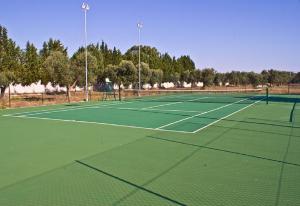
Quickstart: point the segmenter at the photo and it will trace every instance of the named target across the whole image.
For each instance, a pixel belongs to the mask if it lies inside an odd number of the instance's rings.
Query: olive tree
[[[43,71],[45,72],[48,82],[52,82],[54,84],[61,86],[65,86],[67,89],[67,94],[68,100],[70,103],[70,91],[71,85],[74,81],[75,77],[74,75],[74,71],[71,70],[69,60],[67,56],[61,52],[59,51],[55,51],[57,52],[52,52],[45,60],[43,63]]]

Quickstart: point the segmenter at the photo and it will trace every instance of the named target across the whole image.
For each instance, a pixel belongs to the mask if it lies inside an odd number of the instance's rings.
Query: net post
[[[290,120],[288,121],[293,122],[294,110],[295,110],[296,102],[295,102],[291,111],[290,116]]]
[[[269,87],[267,85],[266,92],[266,103],[268,106],[269,102]]]
[[[118,89],[118,93],[119,101],[121,101],[121,88],[119,84]]]

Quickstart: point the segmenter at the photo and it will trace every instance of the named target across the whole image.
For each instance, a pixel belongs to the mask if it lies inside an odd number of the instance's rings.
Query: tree
[[[291,83],[300,83],[300,72],[298,72],[293,78],[291,81]]]
[[[113,84],[117,84],[118,86],[119,99],[121,102],[121,85],[128,86],[131,84],[135,83],[137,74],[137,70],[134,65],[131,61],[122,60],[120,64],[118,65],[108,65],[106,69],[105,68],[105,73],[110,80],[111,80]]]
[[[23,56],[22,60],[23,66],[22,74],[20,78],[21,78],[21,83],[24,85],[30,85],[30,84],[38,82],[40,79],[41,81],[41,61],[39,56],[37,52],[37,48],[32,44],[28,42],[27,41],[25,52],[23,52]]]
[[[97,62],[97,71],[103,70],[104,68],[104,59],[103,55],[99,46],[99,44],[95,45],[93,44],[91,44],[87,46],[87,49],[90,54],[96,58]],[[82,53],[85,52],[85,48],[82,48]]]
[[[119,80],[117,76],[117,72],[116,72],[118,65],[107,65],[107,66],[102,73],[101,78],[102,76],[102,81],[104,82],[107,77],[110,81],[111,81],[113,85],[117,84],[117,83]]]
[[[213,81],[215,86],[220,86],[221,82],[223,84],[224,83],[225,75],[222,73],[216,72],[215,74],[214,81]]]
[[[239,75],[239,81],[240,85],[247,86],[245,85],[249,84],[248,73],[246,72],[240,72]]]
[[[152,88],[153,88],[154,84],[156,84],[156,82],[159,86],[160,87],[161,82],[162,84],[163,75],[163,71],[159,69],[151,69],[151,74],[150,81],[149,81]]]
[[[141,81],[141,87],[145,84],[149,83],[149,82],[151,78],[152,73],[150,69],[148,64],[143,62],[141,62],[141,76],[140,74],[141,78],[140,77]],[[136,67],[138,68],[138,64]]]
[[[92,56],[96,58],[96,64],[97,64],[94,70],[95,78],[95,80],[93,77],[93,84],[96,80],[97,83],[101,83],[105,81],[104,80],[102,76],[104,71],[104,59],[103,54],[101,48],[99,44],[93,45],[95,44],[91,44],[87,46],[88,53]],[[83,58],[82,55],[84,54],[84,59],[85,57],[85,49],[84,47],[80,47],[73,55],[71,59],[73,60],[79,57],[80,55],[80,58]],[[80,64],[84,64],[84,68],[85,66],[85,58],[83,63],[82,61]],[[91,63],[94,64],[94,60],[93,62],[89,62],[89,59],[88,61],[88,65]],[[72,66],[74,66],[73,64]],[[93,65],[92,67],[94,67]]]
[[[45,60],[51,53],[52,52],[58,51],[62,52],[66,57],[67,55],[67,50],[60,41],[61,40],[53,40],[51,37],[48,41],[43,43],[43,47],[40,51],[40,55],[43,60]]]
[[[64,86],[66,86],[67,90],[67,95],[69,103],[70,101],[70,89],[71,85],[74,81],[74,73],[70,68],[69,60],[67,56],[63,53],[59,51],[54,51],[56,52],[51,52],[49,56],[47,57],[43,63],[43,70],[47,75],[49,82],[51,82],[55,85]]]
[[[189,71],[189,75],[188,80],[187,82],[191,83],[191,87],[194,87],[195,86],[196,78],[196,70],[191,70],[193,71]]]
[[[104,68],[105,68],[110,64],[112,64],[110,60],[110,55],[111,51],[108,48],[107,44],[106,44],[103,40],[100,47],[100,50],[103,56],[103,60]]]
[[[181,71],[192,71],[196,69],[195,67],[195,63],[193,61],[190,57],[191,56],[185,55],[181,56],[181,57],[177,59],[177,62],[180,67]]]
[[[155,47],[145,46],[141,46],[141,62],[144,62],[148,64],[151,69],[161,69],[161,61],[160,57],[161,55]],[[138,46],[134,46],[129,49],[128,49],[124,55],[124,59],[132,61],[135,65],[137,65],[139,61],[138,55],[139,53],[139,48]]]
[[[253,72],[249,72],[248,75],[249,83],[254,87],[255,87],[261,83],[261,79],[262,79],[260,75],[260,74],[255,73]]]
[[[194,71],[195,69],[195,65],[194,63],[189,56],[182,56],[176,60],[175,69],[180,75],[180,81],[182,86],[183,84],[183,82],[189,82],[190,80],[189,81],[191,71]]]
[[[171,57],[168,53],[164,53],[166,54],[161,55],[161,67],[156,69],[160,69],[162,70],[164,75],[163,76],[163,80],[164,82],[168,82],[172,81],[171,79],[171,75],[174,71],[175,73],[173,62]]]
[[[122,82],[124,86],[128,87],[130,84],[134,84],[137,80],[137,70],[133,63],[134,62],[123,60],[122,60],[118,66],[124,69],[124,73],[120,73],[123,74],[123,78]]]
[[[116,65],[120,64],[121,60],[123,59],[121,51],[115,47],[113,49],[109,49],[107,44],[106,43],[102,41],[101,45],[97,44],[97,48],[98,46],[103,56],[103,62],[104,68],[108,68],[106,67],[111,64],[112,65]]]
[[[22,72],[21,57],[21,52],[20,48],[16,45],[14,41],[8,37],[7,30],[6,28],[0,25],[0,99],[3,98],[6,88],[12,83],[16,83],[19,81],[19,77],[22,75],[21,70]]]
[[[213,85],[214,80],[215,76],[215,70],[212,68],[205,68],[207,69],[203,69],[202,72],[202,81],[204,85],[204,87]]]
[[[271,85],[276,84],[278,84],[280,81],[280,79],[278,71],[272,69],[268,71],[269,75],[269,82]]]
[[[239,76],[240,72],[235,71],[231,71],[231,72],[227,74],[227,79],[231,85],[235,85],[235,86],[239,85]]]
[[[177,86],[178,86],[180,82],[179,83],[180,77],[180,73],[176,72],[172,73],[170,75],[170,81],[172,82]]]
[[[72,56],[71,61],[71,67],[75,74],[75,80],[73,84],[73,85],[77,85],[83,87],[86,85],[86,81],[85,76],[86,76],[85,72],[86,63],[85,58],[86,58],[84,50],[79,50]],[[89,52],[87,53],[88,71],[88,86],[96,83],[98,76],[100,76],[102,71],[98,65],[97,58],[94,56]]]
[[[202,78],[202,74],[201,70],[197,69],[194,71],[194,81],[196,82],[200,82]]]
[[[265,84],[269,83],[269,74],[267,70],[263,70],[261,73],[261,80],[263,84]]]
[[[120,64],[120,63],[122,59],[122,54],[120,50],[116,49],[116,47],[114,47],[112,53],[112,63],[113,65],[117,65]]]
[[[192,78],[191,79],[192,75],[190,70],[186,70],[182,71],[182,72],[180,76],[180,80],[182,88],[183,87],[183,83],[186,82],[186,83],[190,83]]]

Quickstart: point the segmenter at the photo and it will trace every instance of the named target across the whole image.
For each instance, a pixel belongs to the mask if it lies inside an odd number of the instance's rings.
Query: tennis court
[[[110,101],[3,110],[0,114],[1,143],[0,148],[1,163],[0,178],[0,205],[20,205],[24,206],[41,205],[169,205],[252,205],[273,206],[300,205],[300,116],[299,95],[285,95],[271,96],[267,105],[263,94],[246,94],[240,93],[224,94],[202,93],[181,93],[143,97],[121,101]]]
[[[85,106],[75,105],[68,108],[40,111],[40,110],[21,113],[15,113],[6,115],[6,116],[22,118],[30,118],[60,121],[72,121],[80,123],[85,123],[104,124],[117,126],[130,127],[155,130],[194,133],[225,117],[240,111],[262,100],[265,97],[261,95],[254,96],[242,95],[223,96],[219,95],[179,94],[181,95],[167,95],[156,97],[150,97],[121,102],[110,102]]]

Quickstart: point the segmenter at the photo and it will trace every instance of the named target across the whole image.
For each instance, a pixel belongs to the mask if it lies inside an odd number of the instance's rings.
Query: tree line
[[[46,84],[50,82],[54,85],[65,86],[67,89],[68,98],[72,87],[76,86],[85,87],[85,48],[81,47],[70,57],[67,49],[60,40],[50,39],[44,43],[39,51],[34,44],[27,42],[25,49],[21,49],[8,35],[7,29],[0,25],[0,99],[4,96],[5,89],[11,84],[21,83],[23,85],[29,85],[37,82],[41,80],[42,84]],[[141,84],[159,85],[163,82],[172,82],[178,87],[182,87],[184,82],[189,83],[195,86],[197,82],[203,82],[204,87],[228,83],[235,86],[244,85],[251,85],[256,86],[260,84],[265,84],[278,85],[290,83],[300,83],[300,72],[296,73],[276,70],[264,70],[260,73],[233,71],[225,73],[221,73],[212,68],[197,69],[194,62],[188,55],[184,55],[177,58],[166,53],[160,53],[155,47],[145,46],[141,46]],[[105,82],[105,78],[109,78],[113,84],[118,85],[120,91],[121,85],[127,86],[132,85],[137,89],[138,81],[138,46],[134,46],[130,48],[123,54],[117,47],[109,48],[107,44],[103,41],[100,43],[87,45],[88,73],[88,84],[91,86]]]

